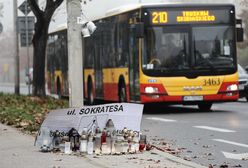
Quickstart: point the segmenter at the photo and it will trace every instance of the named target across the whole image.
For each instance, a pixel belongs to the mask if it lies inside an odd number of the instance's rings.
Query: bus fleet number
[[[205,79],[204,82],[203,86],[216,86],[220,85],[220,82],[221,84],[219,77],[218,79],[210,78],[209,79]]]

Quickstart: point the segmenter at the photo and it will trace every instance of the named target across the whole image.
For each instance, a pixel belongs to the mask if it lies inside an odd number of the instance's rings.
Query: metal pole
[[[14,44],[15,51],[14,49],[15,65],[15,94],[19,95],[20,93],[20,82],[19,65],[19,43],[18,39],[17,22],[17,0],[14,0],[13,3],[13,16],[14,24],[13,28],[14,32],[14,43],[15,45]]]
[[[81,25],[77,24],[77,17],[81,17],[81,7],[80,0],[67,0],[67,12],[68,16],[67,23],[68,31],[67,29],[68,41],[68,54],[69,84],[69,101],[70,107],[78,107],[83,106],[84,102],[83,97],[84,99],[83,92],[83,61],[82,42],[81,29]]]
[[[28,4],[27,0],[24,1],[26,1],[25,10],[25,24],[26,32],[25,30],[26,37],[26,41],[27,57],[27,61],[28,75],[31,75],[29,74],[30,72],[29,73],[30,68],[30,64],[29,61],[30,63],[29,52],[29,37],[28,22],[28,11],[27,13],[28,8]],[[31,81],[30,76],[28,76],[28,93],[30,96],[30,86],[31,82],[30,84]]]

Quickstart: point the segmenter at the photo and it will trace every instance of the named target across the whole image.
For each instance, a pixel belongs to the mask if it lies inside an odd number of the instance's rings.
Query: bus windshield
[[[153,26],[146,28],[145,43],[145,51],[142,65],[144,70],[162,70],[163,72],[174,70],[172,71],[180,70],[178,71],[193,70],[195,71],[200,70],[207,70],[212,71],[214,67],[215,70],[231,68],[235,66],[234,58],[235,54],[234,46],[234,36],[233,32],[234,28],[230,26],[220,25],[222,26],[201,26],[180,26],[175,27]]]
[[[194,65],[196,69],[207,68],[207,67],[220,68],[224,68],[233,67],[234,65],[234,43],[233,38],[234,36],[232,32],[233,28],[228,26],[211,26],[209,27],[197,27],[193,28],[193,45],[194,61]]]

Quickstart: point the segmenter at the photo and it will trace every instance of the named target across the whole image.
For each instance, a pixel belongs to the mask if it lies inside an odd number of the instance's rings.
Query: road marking
[[[230,159],[243,160],[247,159],[248,157],[248,153],[236,154],[231,153],[222,151],[222,152],[226,158]]]
[[[225,129],[213,127],[205,126],[192,126],[196,128],[197,128],[210,130],[219,132],[232,133],[237,131]]]
[[[161,118],[153,117],[149,117],[145,119],[158,121],[167,122],[178,122],[176,120],[168,119]]]
[[[248,145],[246,144],[239,143],[231,141],[220,139],[213,139],[211,140],[221,142],[234,145],[242,147],[244,147],[248,148]]]

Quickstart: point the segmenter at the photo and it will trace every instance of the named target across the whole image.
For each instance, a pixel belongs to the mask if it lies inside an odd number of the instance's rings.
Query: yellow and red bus
[[[230,4],[209,4],[205,5],[175,4],[140,4],[136,5],[114,9],[108,12],[105,17],[94,21],[97,29],[92,36],[84,39],[84,62],[82,75],[84,82],[85,100],[86,98],[90,104],[94,104],[95,100],[99,99],[116,102],[189,104],[198,105],[199,109],[209,110],[214,102],[220,102],[235,101],[239,98],[238,91],[238,79],[237,66],[236,43],[242,35],[241,27],[238,30],[236,26],[237,22],[235,15],[235,7]],[[66,39],[66,29],[50,34],[48,44],[47,60],[48,74],[48,82],[50,90],[60,94],[64,94],[68,93],[67,68],[67,60],[63,61],[61,58],[67,59],[66,44],[61,39]],[[58,60],[56,61],[50,57],[54,57]],[[62,44],[57,44],[60,40]]]

